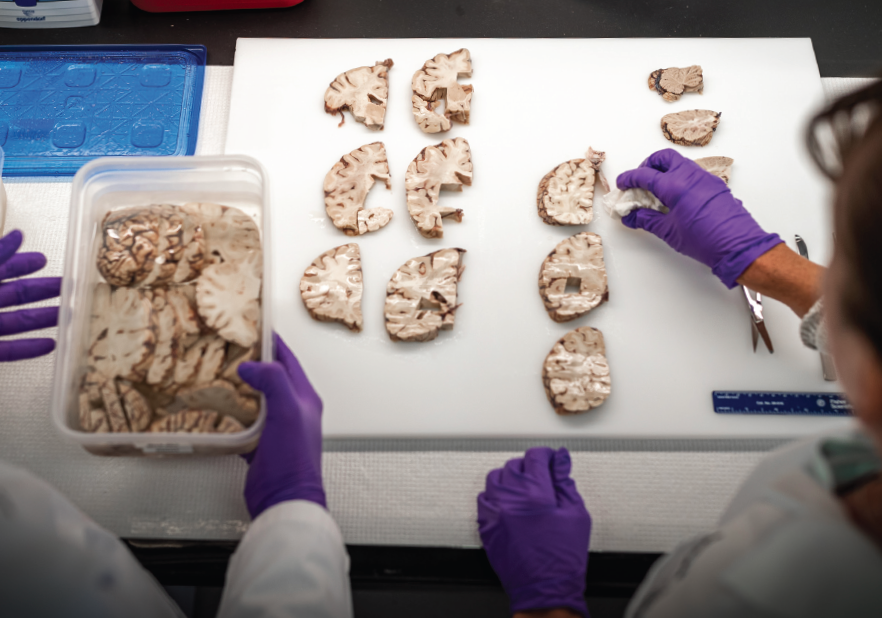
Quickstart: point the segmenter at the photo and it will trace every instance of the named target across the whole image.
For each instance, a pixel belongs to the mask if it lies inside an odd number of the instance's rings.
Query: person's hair
[[[810,154],[823,173],[835,182],[834,224],[836,249],[847,265],[845,279],[841,283],[842,296],[840,302],[844,319],[866,337],[882,359],[882,112],[882,81],[875,81],[870,85],[836,100],[815,116],[809,125],[807,141]]]

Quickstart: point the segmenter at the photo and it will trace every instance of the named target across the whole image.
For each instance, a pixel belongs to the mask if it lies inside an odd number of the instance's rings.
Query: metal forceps
[[[760,293],[756,293],[750,290],[746,286],[741,286],[748,304],[748,308],[751,320],[753,350],[756,352],[758,340],[761,336],[763,341],[770,353],[774,353],[773,346],[767,329],[764,322],[762,301],[762,297]]]

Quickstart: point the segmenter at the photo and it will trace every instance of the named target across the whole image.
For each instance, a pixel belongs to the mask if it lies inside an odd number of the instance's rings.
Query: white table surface
[[[805,152],[804,126],[825,98],[810,38],[716,39],[453,39],[444,41],[444,49],[468,48],[475,62],[472,122],[443,136],[423,134],[412,119],[410,70],[438,51],[437,39],[358,40],[340,39],[238,39],[225,151],[255,157],[268,170],[272,219],[272,312],[275,329],[296,352],[325,403],[324,432],[330,438],[628,438],[788,438],[838,429],[849,419],[833,417],[721,415],[709,408],[712,390],[823,392],[840,388],[823,380],[819,357],[798,339],[799,319],[786,305],[770,301],[763,307],[776,353],[753,353],[741,289],[726,290],[707,268],[607,216],[597,198],[592,224],[576,228],[543,225],[536,213],[536,186],[543,174],[568,157],[582,157],[587,143],[606,151],[605,173],[611,178],[638,165],[650,152],[672,146],[688,157],[726,155],[736,160],[730,186],[761,225],[791,242],[799,232],[818,261],[826,260],[832,243],[824,181]],[[406,259],[453,246],[464,249],[465,274],[457,286],[456,327],[429,343],[404,345],[389,340],[382,314],[389,277]],[[550,319],[537,293],[536,270],[556,244],[584,229],[601,236],[610,300],[576,321],[559,324]],[[382,231],[349,239],[328,222],[319,181],[344,153],[379,138],[384,142],[392,175],[391,191],[372,190],[367,206],[391,208],[395,215]],[[465,209],[463,222],[445,222],[443,239],[423,239],[405,210],[403,173],[415,153],[443,138],[468,138],[475,167],[474,183],[462,192],[443,192],[442,206]],[[583,415],[556,415],[549,406],[539,369],[552,344],[579,325],[597,328],[604,334],[613,392],[600,408]],[[356,336],[338,324],[317,323],[303,306],[297,285],[307,265],[329,248],[357,240],[364,272],[364,330]],[[379,135],[353,121],[340,128],[316,101],[331,77],[350,64],[386,56],[394,59],[384,130]],[[646,88],[647,57],[664,67],[692,61],[705,67],[705,94],[671,107]],[[671,145],[658,128],[659,115],[692,106],[726,111],[712,142],[702,149]],[[503,103],[524,71],[541,76],[529,113],[542,122],[523,123],[523,108]],[[590,101],[590,113],[558,114],[563,100]],[[739,130],[748,127],[776,145],[761,150]],[[572,80],[584,68],[584,58],[605,58],[589,70],[590,79]],[[738,86],[748,77],[758,97],[744,97]],[[616,96],[597,96],[597,84]],[[768,109],[787,109],[788,114],[770,114]]]
[[[246,466],[238,457],[179,459],[99,458],[62,439],[50,425],[49,408],[54,356],[0,366],[0,458],[29,469],[64,492],[71,500],[106,528],[123,537],[169,539],[238,539],[250,522],[241,495]],[[349,544],[478,546],[475,495],[482,489],[485,473],[534,444],[527,440],[341,440],[327,441],[323,464],[329,507]],[[681,538],[710,529],[743,478],[775,441],[668,441],[580,439],[546,442],[552,446],[567,445],[573,453],[574,476],[594,519],[592,551],[667,551]],[[39,179],[7,179],[8,207],[6,230],[18,228],[25,232],[24,250],[45,252],[49,261],[45,275],[61,275],[71,182]],[[207,67],[197,155],[223,153],[233,68]],[[830,78],[823,80],[826,96],[835,97],[867,80]],[[54,336],[54,328],[38,336]]]

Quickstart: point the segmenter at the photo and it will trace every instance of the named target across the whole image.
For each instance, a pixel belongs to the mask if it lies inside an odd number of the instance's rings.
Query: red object
[[[279,8],[287,8],[300,3],[304,0],[131,0],[134,5],[143,10],[150,12],[175,12],[243,9]]]

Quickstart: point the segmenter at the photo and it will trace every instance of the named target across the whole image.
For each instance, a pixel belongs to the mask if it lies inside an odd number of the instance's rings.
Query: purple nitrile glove
[[[737,285],[736,281],[756,259],[783,241],[777,234],[765,232],[743,206],[741,201],[735,198],[724,181],[704,170],[696,163],[671,149],[665,149],[654,153],[637,168],[620,174],[617,179],[618,189],[642,188],[652,193],[671,211],[665,214],[649,209],[637,209],[624,217],[621,222],[629,228],[646,230],[657,236],[677,251],[710,267],[715,275],[730,289]]]
[[[46,265],[46,257],[40,253],[17,253],[24,239],[21,231],[15,230],[0,239],[0,308],[6,308],[54,298],[60,296],[61,277],[18,279],[39,271]],[[58,318],[58,307],[45,307],[0,313],[0,336],[11,335],[57,326]],[[9,341],[0,341],[0,362],[22,360],[41,356],[52,352],[55,347],[55,340],[47,338],[34,338]],[[4,280],[17,279],[13,281]]]
[[[529,449],[523,458],[511,459],[503,468],[491,471],[487,476],[486,490],[478,495],[478,519],[480,536],[490,562],[499,577],[510,600],[512,613],[530,610],[566,608],[588,617],[584,595],[591,524],[591,518],[570,476],[571,462],[567,449],[554,450],[543,447]]]
[[[241,378],[251,386],[265,394],[267,408],[266,422],[257,449],[246,458],[250,465],[244,489],[245,501],[252,518],[256,518],[261,512],[278,503],[291,500],[307,500],[325,507],[326,501],[321,474],[322,433],[321,429],[322,401],[313,388],[296,358],[279,336],[273,333],[275,362],[250,362],[241,364],[238,371]]]

